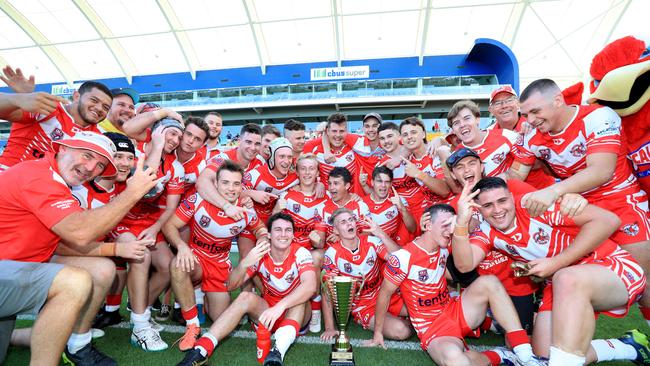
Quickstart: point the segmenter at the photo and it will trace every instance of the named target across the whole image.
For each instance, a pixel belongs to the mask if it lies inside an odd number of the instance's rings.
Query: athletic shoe
[[[95,328],[91,328],[91,333],[92,339],[96,339],[105,336],[105,332],[103,330]]]
[[[169,320],[171,313],[171,309],[170,305],[166,304],[162,304],[161,307],[160,311],[158,313],[154,318],[158,321],[165,321]]]
[[[208,358],[201,355],[200,351],[197,349],[192,349],[185,353],[184,359],[179,363],[175,366],[199,366],[207,364]]]
[[[534,356],[529,360],[525,362],[524,362],[518,359],[516,365],[523,366],[547,366],[548,364],[548,360],[544,358]]]
[[[511,366],[517,366],[517,358],[513,351],[505,347],[497,347],[493,349],[490,350],[496,353],[500,356],[502,361],[501,363],[502,365]]]
[[[168,345],[162,340],[159,333],[150,327],[149,327],[138,330],[139,331],[134,330],[131,335],[131,343],[135,346],[139,347],[146,351],[161,351],[167,349]]]
[[[181,310],[180,308],[174,308],[171,316],[172,320],[173,321],[179,324],[179,325],[186,326],[186,322],[182,315]]]
[[[67,346],[62,356],[62,358],[65,365],[74,366],[117,366],[117,362],[111,358],[107,356],[97,349],[90,343],[74,354],[68,353]]]
[[[151,308],[151,310],[156,311],[160,311],[162,306],[162,304],[159,299],[160,298],[156,298],[156,299],[152,305]]]
[[[197,304],[197,316],[199,320],[200,325],[201,325],[205,324],[206,318],[204,310],[204,305],[202,304]]]
[[[97,315],[91,328],[103,329],[109,326],[119,324],[123,319],[119,312],[119,311],[108,312],[102,309]]]
[[[185,334],[178,340],[179,344],[179,349],[182,351],[186,351],[192,349],[195,345],[200,335],[201,331],[200,327],[193,324],[187,325]]]
[[[636,350],[637,354],[636,359],[632,361],[638,365],[650,365],[650,346],[649,341],[647,335],[643,333],[637,329],[633,329],[626,332],[618,339],[622,342],[631,346]]]
[[[264,361],[263,366],[283,366],[283,363],[281,355],[279,351],[276,347],[273,347],[269,353],[266,357]]]
[[[309,325],[309,332],[314,333],[320,333],[321,331],[321,311],[319,310],[312,310],[311,319]]]
[[[132,312],[131,303],[130,305],[130,300],[127,300],[127,304],[126,307],[129,312]]]
[[[150,318],[149,323],[151,324],[152,328],[158,332],[160,332],[164,330],[165,329],[164,325],[162,325],[158,323],[152,318]]]

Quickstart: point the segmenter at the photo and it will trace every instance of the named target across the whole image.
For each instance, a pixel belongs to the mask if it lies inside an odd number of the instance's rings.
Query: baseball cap
[[[449,169],[453,169],[454,166],[462,160],[467,157],[475,157],[481,160],[480,156],[473,150],[468,148],[463,147],[455,151],[450,155],[446,161],[446,164]]]
[[[182,124],[178,120],[171,118],[164,118],[153,124],[152,131],[159,127],[160,126],[162,126],[163,130],[167,129],[168,128],[177,128],[183,132],[184,128]]]
[[[268,164],[270,169],[274,169],[275,162],[274,160],[276,151],[281,148],[283,147],[287,147],[291,150],[293,149],[291,144],[288,139],[283,137],[279,137],[271,141],[269,145],[270,153],[269,157],[267,161]]]
[[[489,103],[492,103],[492,101],[496,96],[497,94],[502,93],[507,93],[512,95],[516,97],[517,95],[513,88],[509,85],[504,85],[492,91],[490,98]]]
[[[139,114],[157,110],[162,108],[159,105],[155,103],[147,102],[148,103],[143,103],[138,105],[136,109],[136,113]]]
[[[108,159],[109,163],[105,168],[101,175],[101,176],[106,177],[117,175],[117,170],[113,158],[117,150],[115,144],[107,137],[101,134],[87,131],[79,131],[72,137],[56,141],[53,141],[53,150],[58,153],[60,145],[63,145],[70,148],[90,150]]]
[[[362,123],[365,122],[366,119],[370,118],[374,118],[378,120],[380,124],[383,123],[383,120],[381,116],[377,113],[372,112],[367,114],[363,117]]]
[[[139,100],[139,93],[135,90],[131,88],[116,88],[110,90],[113,96],[114,97],[120,95],[125,95],[129,96],[132,100],[134,104],[138,104]]]
[[[135,155],[135,147],[132,141],[126,136],[120,133],[110,132],[106,132],[103,134],[107,137],[115,144],[117,152],[126,152],[131,153]]]

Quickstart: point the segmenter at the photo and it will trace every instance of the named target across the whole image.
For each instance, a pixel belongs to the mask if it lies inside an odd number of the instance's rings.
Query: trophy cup
[[[364,283],[358,279],[346,276],[335,276],[326,281],[326,288],[330,297],[339,330],[339,335],[335,340],[330,357],[330,366],[355,366],[354,359],[350,341],[346,334],[347,325],[354,302],[357,298]]]

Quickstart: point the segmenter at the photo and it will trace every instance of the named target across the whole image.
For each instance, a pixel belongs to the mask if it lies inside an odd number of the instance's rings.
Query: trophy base
[[[337,351],[336,345],[332,345],[332,351],[330,357],[330,366],[353,366],[355,365],[353,353],[351,347],[346,351]]]

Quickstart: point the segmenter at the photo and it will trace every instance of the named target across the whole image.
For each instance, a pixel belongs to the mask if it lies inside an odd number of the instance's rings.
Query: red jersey
[[[644,137],[633,144],[627,143],[627,156],[632,162],[634,168],[634,172],[638,180],[641,187],[646,193],[650,193],[650,130]],[[650,124],[650,121],[645,122]]]
[[[20,163],[0,174],[0,232],[0,260],[10,260],[32,262],[46,262],[50,260],[60,241],[60,237],[50,229],[70,214],[83,211],[78,202],[73,196],[70,189],[59,174],[57,164],[53,153],[47,153],[44,159]]]
[[[237,159],[237,148],[232,149],[216,155],[207,162],[207,168],[215,172],[216,172],[225,160],[231,160],[237,163],[240,163]],[[249,162],[247,166],[243,166],[244,170],[248,172],[257,167],[265,164],[263,159],[259,155]]]
[[[419,221],[419,215],[416,214],[422,211],[424,205],[427,198],[424,193],[424,188],[413,178],[406,174],[405,165],[406,164],[402,163],[400,165],[392,170],[393,174],[393,178],[392,185],[400,196],[404,198],[412,210],[416,210],[412,213],[418,216],[415,220]],[[380,163],[383,163],[391,159],[389,155],[385,155],[380,159]]]
[[[263,256],[258,263],[248,268],[246,274],[250,277],[257,274],[262,282],[263,292],[262,296],[271,308],[300,285],[300,276],[307,271],[315,271],[313,265],[313,261],[310,251],[294,243],[291,245],[289,254],[283,262],[278,264],[274,262],[269,253]]]
[[[254,212],[245,211],[243,220],[235,220],[227,216],[223,210],[211,204],[195,193],[189,196],[181,202],[175,212],[175,216],[190,226],[190,236],[188,244],[193,251],[198,252],[203,256],[218,262],[229,262],[229,255],[231,247],[232,239],[239,235],[244,229],[253,232],[264,226],[259,220]]]
[[[294,219],[294,242],[307,249],[312,249],[309,235],[322,220],[322,214],[326,199],[325,197],[318,199],[313,196],[307,196],[302,192],[295,190],[288,190],[280,195],[286,202],[286,209],[282,211],[288,214]]]
[[[487,221],[482,221],[479,226],[480,230],[476,230],[470,234],[470,242],[478,246],[487,253],[492,250],[498,250],[509,256],[515,260],[527,262],[539,258],[549,258],[555,256],[572,244],[580,229],[571,218],[563,216],[560,212],[560,204],[556,203],[540,216],[532,218],[521,204],[521,196],[515,196],[515,227],[505,232],[492,228]],[[607,239],[591,253],[586,257],[601,258],[607,256],[618,249],[618,245],[609,239]]]
[[[184,171],[184,194],[193,188],[200,174],[207,165],[203,155],[197,151],[189,160],[182,164]]]
[[[370,215],[369,207],[362,201],[356,201],[352,199],[348,200],[344,205],[340,206],[331,199],[327,199],[324,204],[320,215],[322,219],[320,223],[315,225],[315,230],[324,232],[328,235],[333,234],[333,226],[329,223],[331,216],[335,210],[341,207],[345,207],[352,211],[356,219],[359,220]]]
[[[450,298],[445,275],[447,259],[450,253],[449,248],[441,248],[430,253],[419,246],[415,241],[411,241],[397,251],[389,255],[384,271],[384,278],[399,287],[412,323],[418,334],[423,333],[433,320],[442,314],[445,308],[450,302]]]
[[[325,270],[323,281],[334,276],[346,276],[354,278],[364,282],[359,297],[355,302],[355,306],[361,303],[376,302],[382,280],[381,267],[381,263],[379,259],[386,260],[389,253],[380,239],[372,236],[359,236],[359,247],[354,252],[343,246],[340,241],[332,244],[326,251],[324,255],[323,269]]]
[[[358,181],[359,171],[358,164],[354,152],[350,146],[344,144],[339,148],[331,148],[331,153],[335,156],[336,160],[334,163],[326,163],[324,159],[324,149],[321,139],[315,139],[307,142],[303,150],[304,153],[314,153],[319,163],[319,172],[320,182],[324,184],[326,189],[328,188],[328,177],[330,172],[336,167],[344,167],[348,169],[353,178],[352,187],[351,191],[359,195],[363,195],[364,193]]]
[[[217,155],[221,154],[222,152],[223,151],[219,150],[219,146],[218,144],[211,148],[207,146],[207,144],[203,146],[196,152],[201,154],[204,158],[206,162],[206,163],[211,159]]]
[[[23,112],[22,118],[11,123],[11,128],[9,137],[6,148],[0,157],[0,171],[1,171],[22,161],[40,159],[48,152],[53,152],[52,141],[57,141],[63,139],[73,137],[78,131],[88,131],[100,133],[96,125],[92,124],[86,127],[82,127],[76,124],[71,116],[65,109],[63,105],[59,103],[56,109],[50,115],[45,115],[34,113]]]
[[[543,168],[533,168],[529,173],[525,181],[526,182],[539,190],[547,187],[555,183],[555,178],[547,173]],[[513,131],[519,134],[519,135],[523,135],[522,130],[523,125],[526,120],[527,119],[521,116],[519,120],[515,126]],[[498,123],[495,123],[487,129],[499,130],[504,131]],[[516,140],[520,142],[521,144],[521,140]],[[515,154],[517,152],[515,149]]]
[[[612,153],[617,155],[617,161],[615,170],[611,180],[598,187],[582,192],[583,196],[591,202],[612,195],[624,195],[636,193],[640,188],[632,172],[630,164],[626,157],[626,149],[621,142],[621,119],[611,108],[598,106],[577,106],[575,114],[564,130],[556,134],[542,133],[536,129],[524,137],[522,145],[516,150],[523,163],[532,166],[536,157],[546,161],[557,176],[563,179],[568,178],[586,168],[586,156],[595,153]]]
[[[509,169],[514,161],[518,140],[521,138],[519,134],[513,131],[500,129],[489,129],[481,142],[477,145],[473,146],[469,146],[463,143],[459,144],[458,148],[466,147],[472,149],[479,155],[484,166],[484,175],[490,177],[497,176],[503,173]]]
[[[286,191],[290,188],[298,184],[298,177],[296,173],[290,171],[286,177],[282,178],[277,178],[267,165],[262,165],[245,173],[243,180],[245,189],[252,190],[262,191],[273,194],[277,196]],[[268,204],[261,204],[254,201],[254,208],[263,223],[270,217],[277,199],[270,198]]]
[[[440,160],[436,155],[433,159],[430,155],[426,154],[421,158],[417,158],[412,154],[409,159],[419,169],[431,177],[438,179],[444,180],[444,175]],[[422,188],[425,198],[424,202],[419,202],[425,208],[433,204],[441,203],[447,199],[447,197],[442,197],[433,192],[427,187],[426,187],[422,181],[415,179],[415,180]]]
[[[360,168],[371,177],[373,171],[385,153],[379,146],[374,149],[370,146],[370,141],[366,136],[348,133],[344,139],[344,143],[351,148],[355,154],[355,159],[358,163]],[[367,185],[372,186],[370,178]]]
[[[387,198],[381,202],[375,202],[370,195],[363,197],[364,203],[368,206],[369,212],[369,218],[380,226],[381,229],[390,237],[395,240],[397,236],[399,228],[403,221],[401,213],[396,205],[388,198]],[[400,197],[403,205],[408,207],[408,203],[404,198]]]

